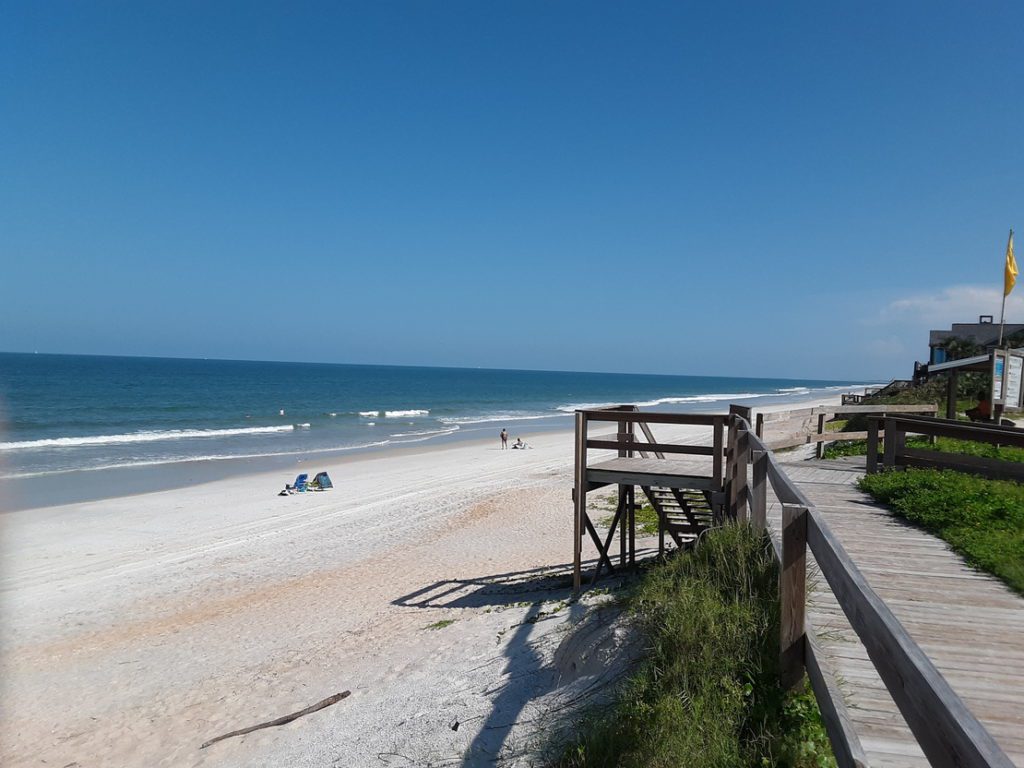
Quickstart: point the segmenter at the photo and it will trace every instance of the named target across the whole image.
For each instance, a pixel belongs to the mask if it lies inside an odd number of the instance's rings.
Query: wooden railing
[[[784,472],[773,454],[742,415],[730,415],[729,444],[750,457],[752,481],[748,482],[746,467],[730,464],[730,497],[749,499],[750,523],[762,530],[767,527],[767,493],[769,484],[783,507],[781,541],[772,536],[780,562],[781,652],[783,682],[789,687],[808,675],[840,767],[868,765],[837,686],[819,663],[821,652],[805,613],[808,550],[812,553],[823,576],[927,758],[933,766],[967,768],[1012,768],[1012,763],[869,584],[823,519],[821,514]]]
[[[910,433],[934,438],[941,437],[998,445],[1024,448],[1024,430],[1013,427],[987,423],[970,423],[918,416],[897,416],[887,415],[869,419],[867,442],[867,473],[872,474],[882,469],[910,467],[953,469],[995,479],[1024,481],[1024,463],[1004,461],[998,459],[910,447],[906,446],[906,436]],[[884,441],[880,447],[880,437]]]
[[[862,440],[868,437],[868,431],[852,432],[826,432],[826,424],[836,416],[849,415],[874,416],[893,413],[910,414],[937,414],[937,406],[933,404],[883,404],[881,405],[858,405],[824,406],[763,413],[758,413],[756,419],[756,433],[771,449],[776,450],[808,444],[816,444],[816,456],[820,458],[822,454],[824,443],[851,440]],[[790,421],[795,419],[816,420],[817,432],[769,440],[765,439],[765,423]]]

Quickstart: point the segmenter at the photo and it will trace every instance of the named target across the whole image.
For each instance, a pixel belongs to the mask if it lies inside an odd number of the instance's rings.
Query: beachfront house
[[[974,345],[978,354],[983,354],[998,345],[1000,334],[999,324],[994,323],[992,315],[980,315],[977,323],[953,323],[949,330],[929,330],[929,345],[930,349],[929,364],[939,364],[951,359],[970,355],[963,355],[963,345]],[[1024,324],[1008,324],[1003,325],[1003,334],[1004,340],[1014,334],[1024,331]]]

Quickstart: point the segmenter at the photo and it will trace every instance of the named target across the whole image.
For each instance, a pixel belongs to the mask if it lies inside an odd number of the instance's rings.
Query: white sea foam
[[[389,418],[400,418],[429,415],[429,410],[421,409],[410,409],[408,410],[402,410],[384,411],[384,417]]]
[[[797,386],[799,387],[781,388],[777,389],[777,392],[781,394],[799,394],[810,393],[810,388],[802,386]]]
[[[196,429],[141,431],[134,433],[54,438],[0,443],[0,451],[42,448],[71,448],[87,446],[156,442],[174,440],[277,433],[294,431],[295,425],[275,426],[229,429]]]
[[[565,413],[529,414],[531,413],[523,414],[511,412],[505,412],[484,416],[462,417],[443,417],[439,419],[440,422],[451,425],[467,425],[498,422],[519,421],[524,421],[564,417]]]
[[[661,398],[653,400],[629,403],[642,407],[651,407],[669,404],[706,403],[733,400],[747,399],[766,396],[762,393],[711,393],[699,395]],[[558,407],[558,410],[567,413],[571,413],[577,410],[589,410],[605,408],[622,404],[629,401],[619,401],[615,402],[591,403],[576,403]]]
[[[395,438],[427,436],[432,436],[448,434],[452,434],[461,428],[457,425],[453,425],[447,429],[423,430],[391,434],[390,437]]]
[[[295,428],[300,429],[310,429],[311,425],[310,423],[301,423],[295,425]]]
[[[380,411],[362,411],[358,413],[361,417],[368,418],[375,418],[380,416]]]
[[[306,449],[299,451],[293,451],[241,454],[178,456],[157,459],[115,463],[86,467],[55,469],[51,470],[0,474],[0,480],[20,479],[78,472],[87,472],[185,463],[207,461],[224,461],[244,459],[259,459],[273,457],[320,454],[352,451],[385,446],[393,443],[390,439],[347,446],[337,446],[315,449]]]

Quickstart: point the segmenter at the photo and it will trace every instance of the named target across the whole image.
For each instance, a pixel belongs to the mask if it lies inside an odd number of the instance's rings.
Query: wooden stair
[[[648,488],[644,487],[643,491],[661,520],[662,526],[680,549],[692,546],[702,532],[713,525],[713,512],[711,504],[703,492],[695,490],[682,490],[656,487]]]

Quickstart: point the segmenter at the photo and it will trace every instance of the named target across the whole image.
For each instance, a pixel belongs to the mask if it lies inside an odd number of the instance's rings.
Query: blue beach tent
[[[316,475],[310,486],[313,490],[325,490],[333,488],[333,484],[326,471],[322,471]]]

